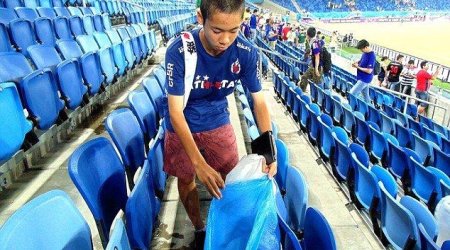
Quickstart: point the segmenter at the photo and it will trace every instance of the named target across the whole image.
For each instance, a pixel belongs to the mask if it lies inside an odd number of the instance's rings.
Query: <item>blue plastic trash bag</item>
[[[211,202],[207,223],[207,229],[204,249],[228,249],[232,250],[241,249],[280,249],[280,234],[278,226],[278,220],[274,184],[273,179],[269,179],[266,174],[262,173],[261,165],[263,161],[261,156],[250,155],[243,158],[227,177],[225,188],[222,191],[222,199],[219,200],[215,199]]]

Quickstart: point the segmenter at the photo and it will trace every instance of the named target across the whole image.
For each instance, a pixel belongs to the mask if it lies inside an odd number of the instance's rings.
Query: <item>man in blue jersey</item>
[[[350,91],[350,93],[356,96],[361,93],[365,102],[370,103],[369,92],[369,85],[372,81],[373,77],[373,71],[375,63],[376,57],[375,53],[372,50],[368,41],[364,39],[358,42],[356,48],[362,51],[363,53],[359,61],[353,63],[352,66],[357,69],[357,81]]]
[[[184,79],[185,73],[184,54],[193,51],[185,51],[180,36],[168,48],[166,54],[166,76],[167,102],[164,106],[167,130],[165,137],[164,160],[164,169],[168,174],[178,177],[178,189],[181,200],[191,221],[195,228],[195,248],[202,249],[205,235],[205,226],[200,215],[199,197],[195,181],[196,176],[216,199],[220,200],[226,174],[234,168],[238,161],[236,138],[229,117],[228,104],[226,96],[232,93],[236,84],[241,83],[251,92],[254,105],[254,112],[260,132],[271,131],[271,121],[259,78],[257,74],[258,55],[257,51],[246,39],[238,34],[243,17],[245,0],[202,0],[197,16],[199,22],[203,27],[191,32],[193,37],[198,58],[193,82],[185,83]],[[263,171],[272,176],[276,174],[276,163],[268,166],[263,166]],[[183,109],[185,89],[185,84],[191,84],[192,88],[185,108]]]
[[[256,38],[256,32],[258,20],[257,19],[257,14],[258,10],[256,9],[254,9],[252,14],[250,18],[250,24],[249,22],[250,28],[250,36],[252,40],[255,40]]]

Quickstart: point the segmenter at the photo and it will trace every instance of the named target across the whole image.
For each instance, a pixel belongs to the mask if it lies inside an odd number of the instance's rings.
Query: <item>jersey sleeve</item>
[[[244,52],[248,55],[245,56],[245,63],[244,63],[240,65],[245,65],[244,71],[241,76],[241,80],[243,85],[247,87],[249,91],[253,93],[261,91],[262,88],[258,70],[259,62],[259,55],[256,50],[253,46],[249,45],[251,49],[250,52]]]
[[[312,45],[312,51],[313,55],[316,55],[320,53],[320,49],[319,42],[317,42],[317,40],[313,42]]]
[[[368,59],[366,64],[366,68],[374,69],[376,58],[375,54],[373,53],[371,53]]]
[[[181,40],[178,40],[173,43],[167,50],[165,58],[166,72],[166,88],[169,95],[175,95],[179,96],[184,95],[184,74],[185,68],[184,64],[183,47]]]

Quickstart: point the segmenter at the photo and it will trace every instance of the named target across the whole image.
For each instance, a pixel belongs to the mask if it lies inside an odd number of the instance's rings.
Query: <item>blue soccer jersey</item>
[[[226,124],[230,123],[229,117],[228,104],[226,96],[232,93],[236,84],[241,83],[253,93],[261,90],[261,83],[257,72],[258,58],[259,58],[257,50],[245,39],[240,34],[231,46],[219,56],[212,56],[207,53],[202,44],[199,37],[199,29],[191,31],[195,42],[198,59],[194,79],[192,83],[192,88],[184,113],[191,132],[196,133],[211,130]],[[182,96],[185,90],[184,81],[185,64],[184,59],[184,51],[182,41],[179,36],[167,49],[165,60],[166,66],[166,85],[167,93],[171,95]],[[170,132],[173,130],[168,111],[167,100],[164,103],[164,112],[166,119],[166,125]]]

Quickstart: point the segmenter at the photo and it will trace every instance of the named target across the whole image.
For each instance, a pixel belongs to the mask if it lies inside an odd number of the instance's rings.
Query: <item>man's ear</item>
[[[197,20],[200,25],[204,25],[204,19],[201,13],[200,8],[197,8],[196,13],[197,11]]]

